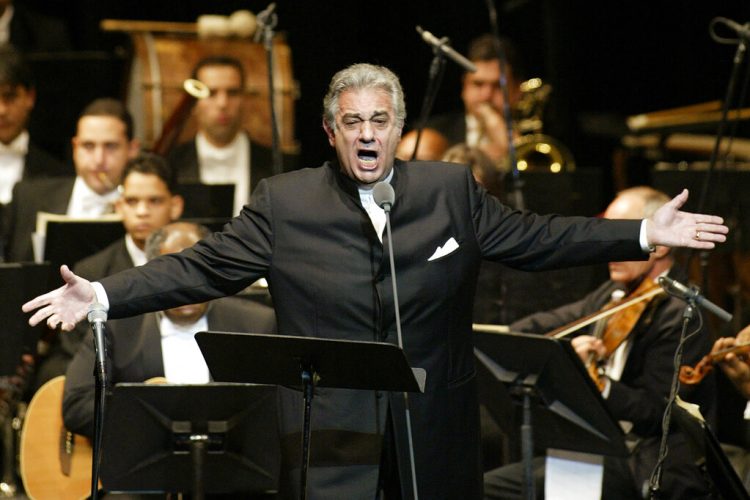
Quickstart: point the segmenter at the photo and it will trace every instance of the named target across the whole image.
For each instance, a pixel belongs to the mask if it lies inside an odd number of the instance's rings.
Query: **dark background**
[[[570,146],[579,166],[593,166],[610,171],[612,149],[624,131],[624,118],[629,115],[723,98],[735,48],[715,43],[708,35],[709,20],[722,15],[741,23],[750,20],[750,1],[736,0],[686,2],[633,0],[625,2],[530,0],[497,0],[499,32],[517,42],[526,62],[528,76],[540,76],[553,85],[553,96],[548,107],[546,131]],[[389,66],[400,76],[405,89],[409,119],[418,116],[432,53],[414,31],[417,23],[438,36],[449,36],[455,48],[463,53],[470,38],[490,30],[486,1],[411,0],[368,2],[334,0],[301,2],[277,1],[278,31],[284,33],[292,52],[294,74],[301,92],[297,105],[296,134],[301,146],[303,166],[316,166],[332,154],[320,127],[321,100],[332,73],[353,62],[372,62]],[[268,1],[149,0],[25,0],[27,5],[66,22],[75,51],[100,59],[100,64],[44,76],[40,86],[56,89],[46,106],[68,106],[64,113],[50,116],[40,104],[33,120],[40,126],[54,129],[58,144],[50,137],[49,142],[61,156],[67,153],[59,146],[73,133],[73,118],[83,104],[100,95],[121,96],[127,46],[126,36],[98,31],[99,20],[107,18],[173,21],[193,21],[201,14],[228,14],[241,8],[259,13]],[[450,62],[432,113],[461,109],[459,94],[461,71]]]

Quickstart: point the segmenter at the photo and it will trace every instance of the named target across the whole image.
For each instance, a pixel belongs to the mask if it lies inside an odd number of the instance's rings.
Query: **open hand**
[[[67,266],[63,265],[60,270],[65,285],[55,290],[39,296],[23,305],[22,310],[26,312],[36,311],[29,321],[30,326],[35,326],[45,319],[49,328],[54,329],[59,325],[63,331],[71,331],[77,323],[86,317],[89,306],[95,302],[96,298],[94,290],[90,282],[74,274]]]

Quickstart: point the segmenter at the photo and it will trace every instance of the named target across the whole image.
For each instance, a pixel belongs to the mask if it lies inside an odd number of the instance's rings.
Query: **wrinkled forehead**
[[[352,116],[357,116],[364,119],[368,119],[377,115],[387,115],[390,119],[395,117],[392,98],[388,93],[383,90],[374,88],[364,88],[360,89],[350,89],[343,92],[339,97],[337,117]]]

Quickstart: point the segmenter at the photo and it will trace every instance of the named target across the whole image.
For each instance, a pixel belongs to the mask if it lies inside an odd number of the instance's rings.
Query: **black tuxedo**
[[[41,211],[59,214],[65,214],[72,194],[75,177],[58,177],[56,178],[39,178],[19,181],[13,188],[13,200],[9,207],[7,260],[12,262],[33,261],[33,255],[31,235],[35,230],[37,213]]]
[[[530,270],[588,262],[645,258],[638,242],[640,222],[542,216],[512,211],[476,185],[468,168],[454,164],[396,161],[392,181],[396,196],[392,216],[393,236],[405,349],[411,365],[427,369],[426,393],[410,398],[420,496],[424,498],[476,498],[480,495],[479,422],[471,324],[471,312],[479,264],[483,257]],[[147,264],[101,280],[110,300],[110,317],[120,317],[235,293],[259,278],[267,275],[281,334],[397,342],[387,245],[381,244],[361,203],[355,182],[341,174],[337,165],[328,163],[321,168],[300,170],[261,181],[248,206],[222,230],[182,253],[163,256]],[[310,498],[374,498],[376,489],[386,411],[391,404],[403,485],[408,485],[402,395],[387,398],[378,392],[319,389],[313,408],[312,463],[308,479]],[[287,472],[298,465],[301,399],[298,394],[282,395],[282,430],[288,438]],[[439,258],[429,258],[452,237],[459,248]],[[283,486],[297,486],[293,473]]]
[[[673,359],[680,338],[685,302],[670,296],[656,297],[643,314],[629,336],[631,347],[619,381],[612,381],[606,404],[615,419],[633,423],[632,433],[641,441],[630,459],[630,467],[633,472],[634,490],[641,491],[642,484],[648,480],[658,454],[662,418],[673,375]],[[663,498],[702,498],[708,495],[707,486],[683,436],[678,431],[671,435],[669,443],[670,450],[663,473],[662,486]],[[548,312],[540,312],[511,324],[511,330],[534,333],[545,333],[598,311],[610,301],[611,293],[617,286],[614,282],[608,281],[579,301]],[[712,425],[716,417],[715,385],[713,377],[709,377],[698,386],[682,385],[680,395],[683,399],[700,405],[701,412]],[[683,363],[693,366],[710,350],[712,344],[704,323],[702,328],[685,345]],[[607,476],[611,477],[605,472],[604,499],[614,492],[607,490]],[[695,331],[699,322],[695,320],[690,324],[689,331]],[[605,468],[617,464],[605,462]]]
[[[123,382],[143,382],[151,378],[164,376],[164,368],[158,314],[152,313],[125,319],[109,321],[106,326],[109,360],[109,379],[112,384]],[[94,342],[84,342],[67,368],[63,406],[63,414],[66,427],[72,431],[89,437],[93,435],[94,401],[94,379],[92,375],[95,361]],[[208,326],[210,330],[237,332],[275,333],[275,317],[271,308],[248,300],[231,297],[213,301],[207,313]]]

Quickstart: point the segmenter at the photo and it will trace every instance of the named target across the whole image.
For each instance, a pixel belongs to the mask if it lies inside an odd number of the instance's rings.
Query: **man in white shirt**
[[[188,305],[132,318],[110,321],[107,325],[111,359],[110,380],[112,384],[123,382],[141,382],[154,377],[164,377],[171,383],[205,383],[210,381],[208,369],[193,335],[199,331],[213,330],[262,333],[275,333],[275,317],[271,308],[248,300],[230,297],[200,304]],[[84,342],[67,369],[63,410],[63,417],[68,430],[88,436],[93,436],[94,379],[92,375],[95,353],[91,342]],[[208,234],[207,228],[190,223],[176,222],[159,229],[149,237],[146,250],[149,258],[180,251],[192,245]]]
[[[64,175],[67,170],[64,164],[35,145],[30,139],[27,127],[30,115],[34,107],[36,96],[36,92],[32,72],[20,53],[9,47],[0,47],[0,258],[4,252],[3,222],[6,205],[11,202],[13,186],[22,179],[28,178]]]
[[[251,192],[261,179],[273,175],[274,167],[270,149],[253,142],[242,127],[246,112],[244,103],[245,83],[245,71],[241,62],[234,58],[226,56],[211,56],[198,62],[193,71],[192,77],[202,81],[210,90],[210,97],[196,101],[194,112],[198,125],[198,130],[195,139],[177,146],[168,156],[170,163],[177,173],[179,182],[198,182],[206,184],[233,184],[235,188],[233,212],[235,216],[248,201]],[[283,156],[284,168],[294,162],[293,158]]]
[[[128,162],[123,175],[122,194],[115,204],[116,211],[122,216],[126,235],[100,251],[79,261],[74,267],[75,272],[91,280],[97,280],[122,270],[145,264],[147,260],[145,248],[147,238],[155,231],[176,220],[181,216],[184,202],[180,195],[175,194],[176,185],[173,173],[164,159],[154,154],[144,153]],[[67,367],[89,330],[87,325],[80,324],[70,335],[54,337],[47,354],[37,366],[33,387],[37,388],[52,378],[64,374]]]
[[[123,171],[128,160],[137,156],[140,142],[132,137],[132,118],[120,101],[104,98],[95,100],[84,109],[78,121],[76,135],[72,139],[73,159],[76,177],[53,179],[36,179],[20,182],[14,187],[12,203],[9,212],[7,261],[30,261],[34,259],[31,236],[35,228],[37,212],[64,214],[74,217],[95,218],[113,211],[114,204],[120,196],[118,189]]]

